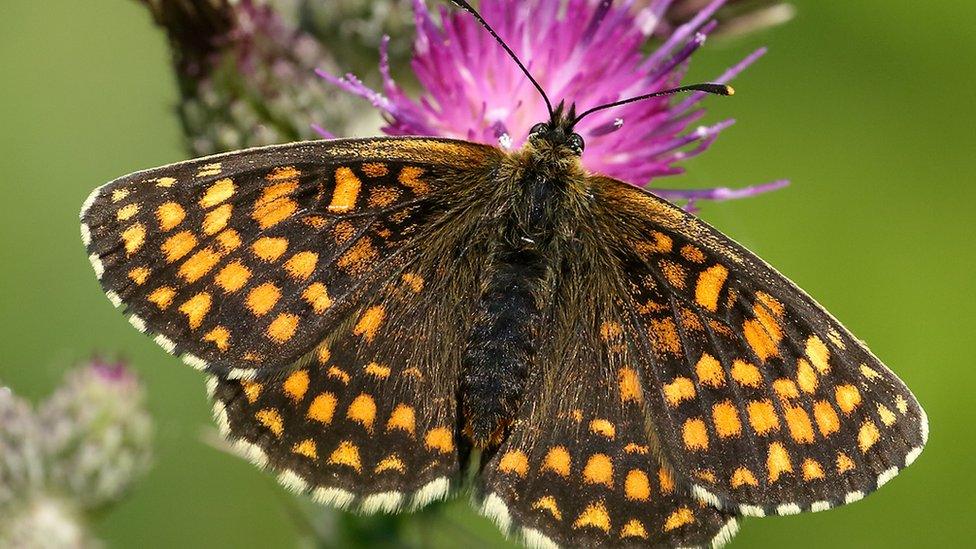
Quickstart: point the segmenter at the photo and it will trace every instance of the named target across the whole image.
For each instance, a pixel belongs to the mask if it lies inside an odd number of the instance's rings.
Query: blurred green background
[[[883,547],[952,546],[972,544],[976,493],[973,388],[976,384],[973,271],[976,266],[973,159],[976,154],[976,4],[959,0],[922,3],[873,0],[838,2],[798,0],[795,21],[747,40],[711,43],[694,59],[692,78],[713,77],[759,44],[768,44],[771,53],[738,80],[735,98],[709,100],[710,119],[731,115],[739,120],[708,153],[688,163],[689,175],[663,183],[685,186],[742,185],[786,177],[794,182],[789,189],[754,199],[704,206],[704,217],[778,267],[836,314],[907,382],[929,413],[932,440],[917,464],[865,501],[822,514],[745,520],[734,547]],[[201,377],[132,329],[101,294],[78,237],[77,208],[93,188],[124,173],[184,159],[180,130],[172,109],[177,96],[166,40],[141,6],[126,0],[4,0],[0,26],[0,376],[0,380],[32,399],[47,394],[70,364],[96,350],[123,353],[145,379],[158,428],[156,466],[131,497],[95,524],[96,534],[116,547],[249,547],[296,544],[300,534],[283,503],[292,499],[270,476],[203,443],[200,435],[212,426]],[[461,527],[501,544],[492,526],[472,517],[461,502],[448,505],[456,526],[423,526],[430,544],[447,546]]]

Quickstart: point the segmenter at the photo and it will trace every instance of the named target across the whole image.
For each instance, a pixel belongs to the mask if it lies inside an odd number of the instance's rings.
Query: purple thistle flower
[[[645,45],[659,35],[672,0],[650,0],[637,9],[632,0],[615,3],[610,0],[482,0],[481,13],[522,60],[554,101],[575,101],[578,110],[680,85],[693,53],[700,48],[717,23],[713,16],[727,1],[713,0],[686,22],[670,30],[654,52],[643,54]],[[533,124],[549,119],[544,102],[517,67],[471,16],[441,7],[439,26],[422,0],[413,0],[417,31],[412,68],[423,91],[419,100],[410,99],[390,76],[387,39],[381,46],[382,92],[372,90],[351,74],[338,78],[320,69],[319,75],[347,92],[365,98],[383,114],[388,124],[382,130],[389,135],[425,135],[464,139],[513,149],[522,146]],[[585,119],[575,129],[587,142],[582,161],[586,168],[643,187],[656,177],[684,173],[679,162],[702,153],[733,120],[726,120],[707,126],[697,124],[705,112],[700,105],[704,92],[681,98],[658,98],[599,112]],[[739,198],[782,187],[784,181],[734,191],[724,188],[689,191],[652,189],[665,198],[690,200]],[[713,80],[725,84],[766,52],[761,48]]]

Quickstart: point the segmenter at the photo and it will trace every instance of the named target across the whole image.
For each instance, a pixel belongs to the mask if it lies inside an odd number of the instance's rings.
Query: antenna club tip
[[[728,96],[732,96],[736,94],[735,90],[732,86],[728,85],[725,85],[725,95]]]

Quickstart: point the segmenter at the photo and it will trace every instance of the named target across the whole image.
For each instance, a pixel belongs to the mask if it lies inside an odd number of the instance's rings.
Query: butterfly
[[[535,546],[720,546],[736,534],[738,517],[820,511],[861,499],[917,459],[927,439],[927,417],[908,388],[841,324],[804,292],[749,251],[685,210],[629,184],[584,171],[579,159],[585,144],[572,128],[587,113],[628,102],[611,103],[577,115],[574,107],[550,107],[551,118],[533,128],[526,145],[514,153],[472,142],[419,137],[346,139],[277,145],[211,156],[127,175],[95,190],[81,208],[82,236],[96,274],[113,304],[124,308],[132,325],[206,375],[220,431],[254,462],[275,472],[283,484],[320,502],[369,513],[416,509],[460,490],[470,470],[476,506],[506,533]],[[633,100],[690,89],[730,95],[727,86],[706,84],[653,93]],[[454,2],[473,13],[497,39],[496,34],[465,1]]]

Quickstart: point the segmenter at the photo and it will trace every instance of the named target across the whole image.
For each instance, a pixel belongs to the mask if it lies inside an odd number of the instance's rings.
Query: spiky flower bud
[[[68,374],[64,384],[38,408],[38,421],[44,435],[42,440],[47,464],[47,484],[49,489],[66,497],[83,509],[97,508],[117,500],[147,470],[151,460],[152,440],[152,422],[144,406],[144,390],[135,375],[123,365],[95,361]]]
[[[0,519],[9,514],[11,505],[22,500],[41,485],[44,473],[41,463],[40,434],[29,404],[16,396],[9,388],[0,386]]]

